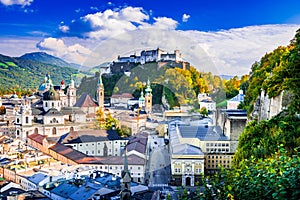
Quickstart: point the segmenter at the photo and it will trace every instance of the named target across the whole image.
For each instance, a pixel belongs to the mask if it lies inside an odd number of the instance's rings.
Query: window
[[[88,154],[88,151],[86,151],[86,154]]]
[[[100,150],[98,150],[98,154],[100,154]]]
[[[92,151],[92,154],[94,154],[94,151]]]
[[[181,169],[179,168],[175,168],[175,173],[180,173],[181,171]]]
[[[200,168],[196,168],[196,173],[199,173],[197,174],[201,173],[201,169]]]
[[[26,123],[29,123],[29,118],[30,117],[26,116]]]

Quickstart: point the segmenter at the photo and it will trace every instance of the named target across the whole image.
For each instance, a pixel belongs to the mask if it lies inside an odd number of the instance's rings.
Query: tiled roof
[[[193,146],[188,144],[180,144],[172,146],[173,149],[172,154],[189,155],[204,155],[200,148],[198,147]]]
[[[224,141],[229,140],[229,138],[223,134],[220,126],[179,126],[179,131],[182,137],[185,138],[197,138],[203,141],[205,140],[208,141]]]
[[[61,144],[57,144],[53,146],[50,149],[57,153],[66,157],[71,160],[75,161],[82,158],[86,157],[86,155],[82,153],[71,148]]]
[[[44,143],[43,142],[43,139],[47,137],[46,135],[41,135],[37,133],[34,133],[30,135],[29,134],[28,138],[40,144]]]
[[[85,115],[85,114],[80,108],[76,107],[63,107],[61,110],[61,111],[64,115],[77,114],[81,114]]]
[[[67,144],[73,143],[92,142],[102,141],[111,140],[118,140],[122,139],[118,134],[116,130],[83,130],[81,131],[74,131],[69,133],[62,141],[62,143],[69,143]]]
[[[48,110],[44,115],[45,116],[63,116],[63,113],[54,108],[52,108]]]
[[[146,148],[148,139],[148,135],[145,133],[140,133],[134,136],[130,137],[126,147],[128,152],[134,150],[143,154],[146,152]]]
[[[106,157],[102,156],[101,157],[97,156],[92,156],[94,157],[85,156],[87,157],[81,158],[76,160],[77,163],[84,164],[106,164],[119,165],[123,165],[124,163],[124,157],[120,156],[110,156]],[[128,164],[131,165],[144,165],[146,160],[135,155],[129,155],[128,158]]]
[[[40,173],[36,173],[32,176],[28,177],[28,180],[33,183],[37,185],[42,181],[50,176],[46,175],[48,174]]]
[[[129,93],[123,93],[121,94],[114,94],[110,97],[113,98],[131,98],[129,99],[133,98],[133,95]]]
[[[74,106],[75,107],[96,107],[98,106],[87,93],[83,93],[81,97],[78,100]]]

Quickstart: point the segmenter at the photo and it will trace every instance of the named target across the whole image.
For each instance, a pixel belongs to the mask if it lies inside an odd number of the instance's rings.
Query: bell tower
[[[151,113],[152,111],[152,91],[149,79],[148,78],[147,85],[145,91],[146,92],[145,97],[145,110],[147,113]]]
[[[101,72],[99,72],[99,77],[97,87],[97,93],[98,105],[100,109],[104,109],[104,86],[102,82]]]
[[[75,105],[76,101],[76,90],[74,81],[71,75],[71,78],[69,86],[67,90],[68,106],[69,107],[73,107]]]

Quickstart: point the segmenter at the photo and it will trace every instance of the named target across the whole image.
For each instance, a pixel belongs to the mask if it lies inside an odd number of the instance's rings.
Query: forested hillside
[[[20,94],[25,93],[37,88],[42,82],[44,78],[45,74],[50,73],[54,84],[59,84],[62,79],[69,80],[72,74],[78,74],[78,70],[67,67],[63,67],[55,65],[43,63],[22,58],[15,58],[3,55],[0,55],[0,95],[7,93],[11,93],[16,92]]]
[[[218,101],[222,101],[226,98],[224,81],[218,76],[207,73],[197,71],[195,68],[191,67],[189,70],[185,69],[176,68],[166,65],[158,67],[158,63],[147,63],[143,65],[139,65],[130,71],[131,72],[130,76],[122,75],[124,74],[102,75],[105,91],[105,96],[109,98],[112,94],[131,93],[135,97],[139,97],[142,90],[144,90],[148,79],[150,80],[153,94],[153,104],[162,104],[162,96],[165,96],[170,107],[172,107],[184,104],[197,104],[197,99],[196,95],[199,93],[206,92],[210,93]],[[82,83],[78,89],[78,94],[80,95],[85,92],[90,94],[91,96],[95,96],[97,82],[99,75],[97,71],[94,77],[86,77],[82,79]],[[238,88],[234,88],[235,92],[238,92]]]
[[[300,45],[300,28],[288,47],[279,47],[272,52],[265,55],[260,61],[253,64],[249,80],[246,84],[246,98],[244,106],[250,114],[253,110],[253,106],[258,96],[263,88],[270,98],[278,95],[283,91],[288,97],[285,108],[281,113],[269,120],[265,121],[258,121],[254,120],[249,123],[241,134],[237,151],[234,157],[234,164],[231,170],[222,169],[220,173],[203,181],[212,185],[208,188],[205,183],[205,191],[201,196],[205,199],[293,199],[300,199],[300,131]]]

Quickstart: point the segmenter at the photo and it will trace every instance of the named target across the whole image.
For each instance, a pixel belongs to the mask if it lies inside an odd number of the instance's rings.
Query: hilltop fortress
[[[182,56],[179,50],[174,50],[174,53],[169,53],[159,48],[158,48],[154,50],[145,50],[141,51],[140,56],[138,56],[135,54],[125,57],[118,56],[117,60],[112,62],[110,66],[112,74],[113,73],[122,73],[130,71],[133,67],[139,64],[142,64],[154,62],[158,63],[159,68],[160,67],[168,63],[169,64],[174,67],[176,67],[184,69],[189,69],[190,67],[190,63],[183,61]]]

